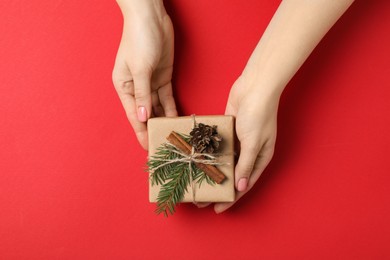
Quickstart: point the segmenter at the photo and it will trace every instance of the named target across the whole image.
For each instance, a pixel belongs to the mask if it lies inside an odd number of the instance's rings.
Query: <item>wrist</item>
[[[272,100],[279,100],[285,86],[286,85],[274,78],[267,75],[263,75],[260,69],[254,66],[247,65],[244,70],[240,77],[244,84],[248,87],[248,92],[256,98]]]

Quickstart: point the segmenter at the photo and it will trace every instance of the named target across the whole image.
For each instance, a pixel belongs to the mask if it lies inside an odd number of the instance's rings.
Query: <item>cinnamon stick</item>
[[[196,166],[203,171],[212,179],[217,183],[219,184],[223,182],[226,178],[226,176],[217,168],[213,165],[199,163],[195,163]],[[168,141],[184,153],[188,155],[190,155],[192,151],[192,149],[191,145],[181,138],[180,135],[173,131],[172,131],[168,137],[167,138]]]

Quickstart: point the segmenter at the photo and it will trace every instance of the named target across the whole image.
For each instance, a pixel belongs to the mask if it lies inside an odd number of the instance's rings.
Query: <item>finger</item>
[[[271,142],[270,144],[266,144],[263,148],[260,155],[258,157],[252,171],[247,190],[243,191],[239,191],[236,193],[236,197],[234,202],[222,203],[216,203],[214,207],[214,209],[216,213],[220,213],[226,210],[232,206],[244,195],[251,189],[260,177],[261,175],[272,158],[274,149],[274,146]]]
[[[133,75],[134,79],[134,88],[135,102],[137,113],[137,117],[138,121],[142,122],[146,122],[151,116],[152,110],[151,85],[151,73],[145,72],[141,73],[139,73],[135,75]]]
[[[160,102],[164,110],[164,114],[168,117],[175,117],[178,115],[172,90],[172,85],[173,84],[169,83],[163,86],[158,89],[158,93]]]
[[[199,208],[204,208],[210,205],[212,203],[206,202],[195,202],[194,205],[195,205]]]
[[[161,117],[165,116],[163,107],[162,106],[159,99],[157,92],[155,91],[156,92],[152,92],[151,96],[152,98],[153,116]]]
[[[133,78],[124,60],[122,60],[120,55],[121,49],[119,49],[117,57],[112,74],[112,78],[114,86],[120,99],[126,113],[128,119],[131,124],[139,142],[144,149],[147,150],[148,144],[148,140],[146,124],[138,121],[137,116],[137,112],[135,104],[134,93],[134,83]]]
[[[127,117],[130,122],[138,140],[142,147],[146,150],[148,150],[148,139],[147,128],[146,123],[140,122],[138,119],[137,111],[136,110],[135,99],[132,95],[128,94],[121,94],[119,96],[123,106],[126,112]]]
[[[256,142],[255,144],[251,143],[250,144],[246,141],[242,141],[240,147],[240,153],[239,157],[238,162],[235,168],[235,179],[236,189],[241,192],[246,190],[248,186],[249,178],[253,170],[257,157],[258,153],[259,155],[260,148],[256,147]]]
[[[236,117],[237,112],[236,111],[234,107],[230,101],[230,97],[227,103],[227,104],[227,105],[225,109],[225,115],[227,115],[231,116]],[[234,129],[234,141],[235,153],[236,151],[235,156],[234,161],[235,159],[235,164],[237,163],[238,159],[237,153],[238,155],[240,152],[240,144],[235,131]]]
[[[226,106],[225,111],[225,115],[231,115],[235,116],[236,115],[236,111],[230,101],[230,97],[229,99]]]

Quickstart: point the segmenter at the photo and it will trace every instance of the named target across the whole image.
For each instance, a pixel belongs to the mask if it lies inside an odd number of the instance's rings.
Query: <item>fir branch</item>
[[[169,212],[172,215],[175,211],[176,204],[180,202],[184,198],[184,194],[188,191],[188,186],[190,185],[189,170],[187,163],[179,163],[171,172],[166,182],[162,185],[159,193],[157,199],[157,205],[156,214],[164,213],[167,218]]]
[[[184,158],[183,156],[174,151],[179,151],[173,147],[166,144],[164,144],[158,148],[156,154],[150,157],[147,164],[150,175],[151,185],[161,185],[159,193],[157,197],[157,207],[155,212],[159,214],[163,213],[166,217],[170,214],[174,214],[176,205],[183,200],[185,193],[188,192],[188,187],[191,185],[190,170],[188,162],[176,162],[164,165],[163,167],[159,167],[167,161]],[[192,181],[196,181],[200,188],[204,180],[210,185],[214,185],[216,182],[207,175],[193,163],[191,163]],[[182,134],[179,135],[187,142],[190,140],[190,136]]]
[[[173,160],[179,158],[181,158],[181,156],[173,151],[173,148],[168,148],[166,144],[165,144],[157,148],[156,154],[150,158],[148,162],[147,161],[148,171],[151,173],[150,177],[152,186],[155,185],[161,185],[167,180],[169,175],[173,168],[175,168],[176,164],[169,164],[163,167],[157,168],[166,160]]]

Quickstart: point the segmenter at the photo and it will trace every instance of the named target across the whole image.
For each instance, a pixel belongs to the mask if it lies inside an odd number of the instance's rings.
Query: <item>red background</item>
[[[111,72],[122,29],[122,17],[115,1],[81,1],[1,0],[0,6],[0,259],[148,259],[155,257],[178,259],[335,259],[390,259],[390,189],[390,102],[389,55],[390,1],[357,1],[328,34],[287,87],[280,104],[278,138],[274,159],[253,190],[228,212],[218,215],[210,208],[200,210],[191,205],[180,205],[175,215],[166,219],[153,213],[155,205],[148,203],[147,175],[143,170],[147,155],[137,143],[111,82]],[[277,7],[280,1],[207,1],[171,1],[165,3],[175,25],[176,49],[174,80],[175,93],[182,115],[197,114],[222,114],[230,87],[242,70],[251,52]]]

